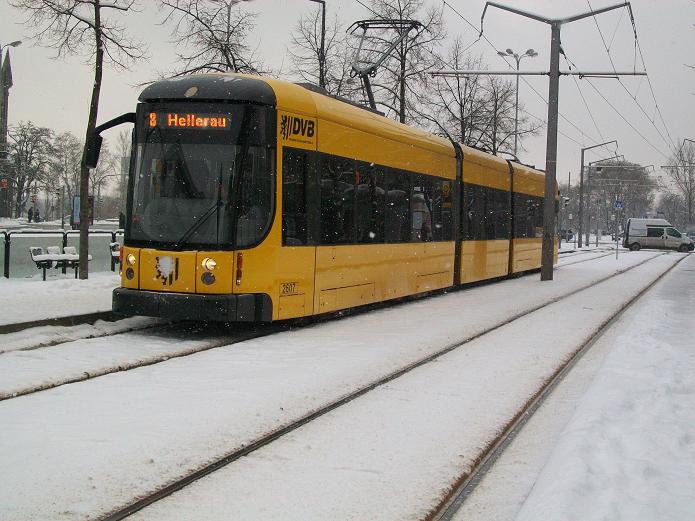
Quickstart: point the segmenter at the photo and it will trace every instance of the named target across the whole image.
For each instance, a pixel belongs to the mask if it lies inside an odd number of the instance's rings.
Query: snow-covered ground
[[[173,342],[165,337],[136,332],[112,338],[88,338],[89,326],[66,328],[46,326],[25,331],[5,335],[5,351],[18,350],[0,358],[0,397],[22,392],[33,387],[45,387],[76,379],[83,374],[100,374],[136,364],[196,351],[205,343],[199,339],[189,338]],[[477,312],[475,320],[460,321],[455,315],[440,328],[442,336],[429,336],[433,347],[453,338],[468,338],[529,308],[549,302],[565,293],[590,284],[614,272],[617,266],[623,269],[660,254],[652,252],[625,257],[619,265],[611,258],[596,258],[602,256],[611,257],[604,252],[574,255],[560,260],[563,286],[548,285],[540,292],[530,290],[537,287],[537,275],[507,281],[499,286],[477,288],[429,299],[421,305],[430,315],[445,316],[450,309],[469,309],[482,301],[491,303],[494,299],[504,300],[504,304],[497,304],[494,311]],[[138,317],[100,325],[91,329],[95,336],[101,331],[123,331],[156,323],[154,319]],[[63,345],[58,349],[51,347],[32,349],[29,354],[18,349],[39,340],[44,343],[70,340],[69,335],[74,335],[76,340]],[[372,314],[391,323],[400,323],[400,307]],[[525,296],[511,300],[503,297],[511,293]],[[362,328],[349,322],[344,334],[350,336],[350,327]],[[419,329],[418,322],[401,326]]]
[[[120,284],[118,273],[102,272],[100,273],[91,273],[88,280],[73,279],[71,274],[64,278],[42,281],[40,277],[15,279],[0,277],[0,325],[10,324],[98,312],[111,310],[112,290]]]
[[[449,484],[470,467],[479,452],[547,376],[616,309],[683,256],[675,253],[639,252],[570,264],[601,253],[563,255],[553,283],[540,283],[535,275],[460,291],[237,344],[0,403],[0,519],[90,519],[166,483],[372,380],[457,340],[470,338],[494,325],[581,288],[588,288],[485,336],[349,404],[138,515],[137,519],[417,519],[434,506]],[[59,346],[0,354],[0,385],[28,385],[85,371],[179,349],[190,341],[130,333],[122,338],[79,340]],[[679,296],[689,294],[691,310],[694,287],[692,272],[695,256],[688,257],[667,280],[678,275]],[[529,518],[566,519],[560,500],[547,515],[529,502]],[[692,332],[692,323],[674,315],[668,327]],[[605,277],[653,257],[650,261],[603,283]],[[688,396],[675,379],[671,396]],[[683,338],[667,339],[669,356]],[[563,461],[549,466],[550,483]],[[613,397],[613,393],[591,399],[594,405]],[[575,481],[567,481],[566,490],[576,490]]]
[[[596,342],[589,352],[536,413],[474,491],[455,517],[455,521],[585,520],[619,519],[641,521],[662,520],[683,521],[692,519],[695,500],[695,389],[692,376],[695,370],[695,255],[691,255],[626,312],[616,324]]]
[[[561,434],[537,481],[517,517],[518,521],[545,519],[622,519],[636,521],[693,519],[695,508],[695,328],[695,256],[691,255],[686,261],[654,289],[641,303],[629,310],[617,326],[598,342],[612,347],[588,391],[581,399],[574,415]]]

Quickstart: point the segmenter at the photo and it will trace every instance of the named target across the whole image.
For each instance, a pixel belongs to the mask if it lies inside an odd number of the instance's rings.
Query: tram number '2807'
[[[285,283],[281,283],[280,286],[281,294],[287,295],[294,294],[297,292],[297,282],[287,282]]]

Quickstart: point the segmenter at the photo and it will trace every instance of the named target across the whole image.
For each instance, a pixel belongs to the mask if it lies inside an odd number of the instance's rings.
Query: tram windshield
[[[269,228],[273,205],[274,153],[271,139],[273,135],[270,109],[251,105],[180,104],[163,106],[146,106],[139,112],[129,220],[126,233],[130,241],[167,248],[232,248],[250,246],[260,241]]]

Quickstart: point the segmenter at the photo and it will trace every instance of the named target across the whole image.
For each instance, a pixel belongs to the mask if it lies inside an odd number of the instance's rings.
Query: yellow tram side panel
[[[330,246],[318,246],[316,254],[316,271],[314,305],[315,313],[323,313],[443,288],[453,285],[454,242],[424,242],[418,243]],[[408,170],[449,179],[455,179],[456,158],[453,148],[449,142],[366,111],[325,97],[318,97],[316,101],[319,117],[319,151],[386,166]]]
[[[512,260],[511,264],[513,273],[521,272],[540,268],[541,264],[542,229],[537,229],[535,237],[517,238],[512,238]],[[544,197],[545,184],[545,178],[544,174],[523,165],[514,163],[513,190],[515,192],[540,197]]]
[[[274,218],[269,233],[260,245],[236,252],[235,267],[241,253],[242,266],[240,283],[234,281],[233,292],[238,294],[251,293],[265,293],[271,297],[274,320],[294,318],[313,314],[315,246],[282,247],[282,146],[315,150],[319,131],[314,100],[311,91],[294,84],[267,78],[263,78],[275,91],[277,103],[277,147]],[[313,124],[313,132],[308,131]]]
[[[283,82],[266,79],[276,92],[278,115],[278,152],[276,186],[276,207],[272,227],[266,239],[257,247],[235,252],[242,254],[242,284],[234,284],[234,293],[267,293],[273,302],[273,320],[322,313],[449,286],[453,283],[453,243],[327,246],[318,248],[310,246],[281,247],[282,205],[282,146],[315,149],[361,160],[453,179],[455,175],[455,154],[450,142],[335,100],[311,92],[301,87]],[[293,141],[282,134],[282,115],[316,121],[314,140]],[[325,304],[321,307],[321,292],[329,290],[323,294]]]
[[[508,275],[510,240],[489,240],[487,241],[462,241],[461,254],[460,277],[462,283],[469,283]],[[506,191],[510,191],[511,181],[508,163],[502,159],[462,145],[464,154],[463,169],[463,182],[485,186]]]

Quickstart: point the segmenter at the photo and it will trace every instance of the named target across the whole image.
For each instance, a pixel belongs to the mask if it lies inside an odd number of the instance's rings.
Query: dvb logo
[[[284,140],[291,140],[308,141],[301,138],[307,138],[312,142],[315,134],[315,122],[311,120],[289,115],[281,115],[281,135]]]

